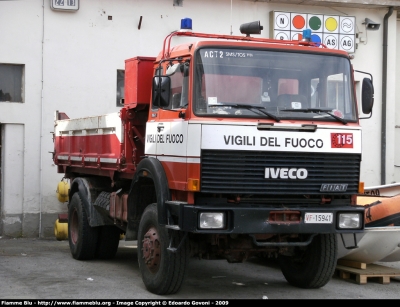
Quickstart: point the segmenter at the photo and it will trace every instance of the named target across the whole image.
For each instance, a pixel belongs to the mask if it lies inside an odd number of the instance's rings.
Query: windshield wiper
[[[349,123],[345,120],[329,112],[333,111],[332,109],[328,109],[312,108],[307,108],[305,109],[287,109],[281,110],[279,111],[286,112],[292,112],[311,113],[323,113],[329,115],[339,121],[344,124],[345,124]]]
[[[273,119],[277,122],[280,122],[280,118],[266,111],[265,112],[265,107],[261,106],[248,105],[244,104],[217,104],[213,105],[209,105],[209,107],[230,107],[240,109],[246,109],[251,111],[259,115],[258,111],[267,116]]]

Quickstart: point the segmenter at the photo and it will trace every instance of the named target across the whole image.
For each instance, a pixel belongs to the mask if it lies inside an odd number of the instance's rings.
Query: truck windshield
[[[277,121],[284,119],[297,119],[319,121],[337,121],[345,123],[357,120],[351,74],[351,66],[348,59],[339,56],[264,50],[232,49],[220,49],[202,48],[197,51],[195,64],[194,111],[197,116],[271,118]]]

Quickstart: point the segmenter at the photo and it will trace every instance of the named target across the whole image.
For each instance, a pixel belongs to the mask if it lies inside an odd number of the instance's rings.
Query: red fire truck
[[[119,112],[91,117],[71,119],[64,113],[56,111],[53,158],[59,173],[70,179],[68,210],[68,238],[72,256],[79,260],[96,258],[109,259],[116,255],[121,235],[127,240],[137,240],[138,261],[143,281],[148,290],[157,294],[177,293],[183,283],[188,259],[195,256],[204,259],[225,259],[230,262],[242,262],[253,256],[276,257],[287,282],[302,289],[323,287],[334,273],[337,257],[337,237],[343,234],[355,234],[364,230],[364,209],[355,203],[360,191],[361,133],[352,64],[348,53],[330,49],[311,40],[309,31],[305,31],[301,41],[281,41],[250,36],[261,33],[262,27],[259,22],[244,24],[240,29],[243,36],[208,34],[191,32],[191,19],[182,19],[183,29],[169,34],[164,41],[162,50],[157,57],[135,57],[125,61],[125,89],[124,106]],[[371,76],[362,80],[362,112],[371,115],[373,103],[373,86]],[[356,240],[348,249],[358,246]],[[171,44],[173,38],[181,44]]]

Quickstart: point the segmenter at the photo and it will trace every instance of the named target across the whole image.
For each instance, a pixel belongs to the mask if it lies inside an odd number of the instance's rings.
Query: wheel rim
[[[153,273],[157,273],[160,264],[161,246],[159,239],[158,233],[156,228],[151,227],[144,236],[143,242],[142,252],[144,261],[149,270]]]
[[[71,215],[70,227],[70,231],[71,241],[74,243],[72,244],[76,244],[78,240],[79,227],[78,220],[78,216],[76,208]]]

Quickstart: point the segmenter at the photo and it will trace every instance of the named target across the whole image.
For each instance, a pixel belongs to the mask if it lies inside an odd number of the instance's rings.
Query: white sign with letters
[[[51,8],[54,10],[69,11],[73,12],[78,10],[79,8],[79,0],[50,0],[51,2]]]
[[[304,132],[298,132],[294,133],[290,129],[281,131],[265,131],[259,130],[254,126],[209,125],[202,125],[201,146],[202,149],[235,150],[267,151],[298,152],[361,153],[361,130],[358,128],[347,128],[343,129],[331,128],[318,128],[314,133]]]

